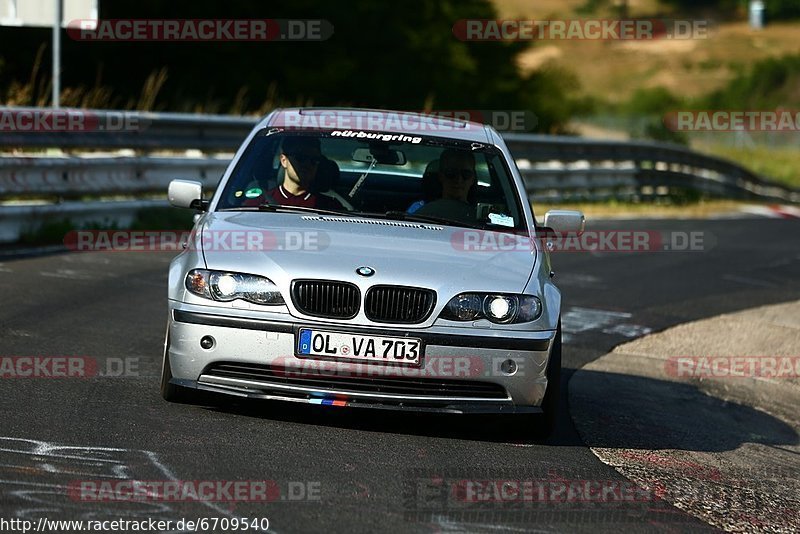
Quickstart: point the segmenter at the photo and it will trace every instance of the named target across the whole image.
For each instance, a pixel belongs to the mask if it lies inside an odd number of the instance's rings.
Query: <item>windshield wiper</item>
[[[284,211],[296,211],[332,215],[349,215],[349,212],[343,211],[330,210],[321,208],[302,206],[284,205],[272,203],[264,203],[259,205],[257,209],[261,211],[277,212]]]
[[[471,228],[482,229],[485,225],[477,222],[473,223],[434,216],[413,214],[401,211],[389,211],[382,214],[382,215],[388,218],[394,218],[406,221],[427,222],[437,224],[442,224],[452,226],[459,226]],[[379,214],[368,214],[371,215],[381,215]]]

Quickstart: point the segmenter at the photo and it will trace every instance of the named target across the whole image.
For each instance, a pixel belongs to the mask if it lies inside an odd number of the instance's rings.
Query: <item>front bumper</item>
[[[555,331],[518,331],[444,327],[400,328],[354,326],[291,318],[287,321],[257,318],[242,312],[170,301],[167,349],[174,385],[237,396],[327,405],[457,413],[538,413],[547,387],[546,371]],[[425,346],[420,367],[372,363],[323,360],[296,356],[296,334],[301,327],[346,331],[354,334],[420,338]],[[214,338],[213,348],[203,349],[199,343],[205,335]],[[517,370],[508,373],[508,360],[513,360]]]

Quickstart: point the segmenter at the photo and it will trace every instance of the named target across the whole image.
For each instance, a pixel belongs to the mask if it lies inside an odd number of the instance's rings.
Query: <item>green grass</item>
[[[172,207],[167,207],[163,208],[152,208],[140,210],[137,214],[136,218],[131,225],[131,230],[190,230],[193,225],[193,215],[198,212],[191,210],[183,209]]]
[[[99,221],[77,224],[68,218],[52,218],[22,233],[16,245],[35,246],[57,244],[62,243],[69,232],[77,230],[113,230],[122,229],[115,223],[108,223]],[[129,228],[124,230],[158,230],[177,231],[190,230],[193,225],[192,217],[195,211],[173,208],[150,208],[140,210]]]
[[[16,244],[28,246],[35,246],[57,244],[61,243],[69,232],[75,230],[79,229],[73,222],[68,219],[57,219],[47,221],[37,227],[22,231]]]
[[[795,188],[800,188],[800,151],[795,147],[780,147],[758,146],[750,148],[743,148],[730,146],[697,144],[693,148],[701,152],[729,159],[770,180]]]
[[[533,59],[547,56],[554,65],[566,68],[577,76],[583,95],[611,104],[624,103],[636,90],[663,87],[684,98],[697,98],[722,88],[742,70],[761,60],[800,52],[797,35],[800,28],[799,21],[770,21],[762,31],[752,31],[742,13],[740,19],[732,22],[722,22],[707,38],[616,42],[601,40],[545,40],[535,43],[519,57],[524,69],[536,70],[542,63]],[[614,18],[619,2],[590,0],[492,0],[500,17],[523,18],[538,20],[550,18]],[[656,0],[639,0],[627,2],[629,17],[680,18],[697,18],[677,13],[669,14],[672,7]]]
[[[710,199],[682,204],[658,204],[651,202],[634,203],[614,201],[590,203],[546,203],[534,202],[533,206],[534,212],[539,220],[543,219],[545,213],[551,209],[562,209],[582,211],[590,221],[594,218],[628,216],[633,217],[695,218],[700,219],[715,215],[740,211],[744,205],[755,203],[720,199]]]

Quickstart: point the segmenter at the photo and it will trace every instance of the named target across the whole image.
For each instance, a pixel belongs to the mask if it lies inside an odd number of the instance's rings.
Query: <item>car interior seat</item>
[[[339,182],[341,176],[341,172],[337,163],[333,160],[327,158],[323,158],[318,165],[314,185],[309,189],[312,193],[324,195],[335,199],[348,210],[352,211],[354,209],[351,203],[335,189]]]
[[[327,158],[323,158],[318,165],[313,186],[310,191],[314,193],[322,193],[334,189],[340,178],[340,170],[336,162]]]

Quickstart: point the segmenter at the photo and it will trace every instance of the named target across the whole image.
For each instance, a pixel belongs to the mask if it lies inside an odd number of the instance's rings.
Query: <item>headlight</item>
[[[185,286],[193,294],[213,300],[225,302],[241,299],[257,304],[268,305],[281,305],[285,303],[279,291],[273,282],[267,278],[259,276],[239,273],[212,271],[201,269],[196,269],[189,272],[186,277]]]
[[[463,321],[467,321],[475,319],[480,315],[482,307],[482,301],[478,295],[470,294],[458,295],[450,300],[444,311],[455,320]]]
[[[528,322],[538,319],[542,311],[541,299],[531,295],[514,295],[471,293],[462,293],[452,298],[445,307],[441,315],[442,318],[457,321],[469,321],[481,318],[485,318],[493,322],[502,324]]]
[[[485,314],[491,321],[501,323],[507,323],[513,321],[517,314],[518,308],[518,297],[514,296],[492,295],[486,297],[484,301],[484,310]]]

